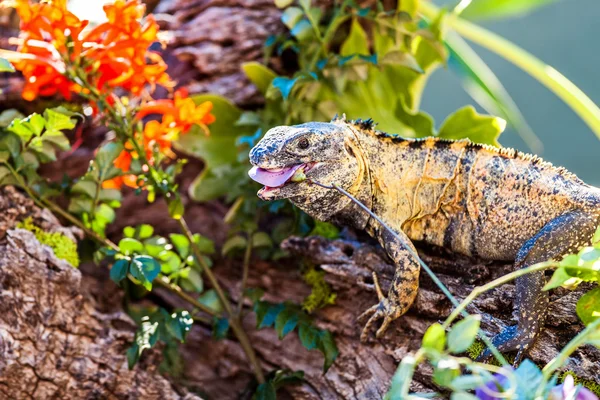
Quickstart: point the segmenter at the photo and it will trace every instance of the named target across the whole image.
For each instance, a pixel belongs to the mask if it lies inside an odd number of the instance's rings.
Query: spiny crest
[[[339,122],[349,124],[354,126],[360,130],[365,131],[374,131],[374,129],[377,124],[372,118],[364,119],[366,120],[360,119],[352,120],[348,121],[346,117],[345,113],[340,117],[336,114],[331,121],[332,123]]]

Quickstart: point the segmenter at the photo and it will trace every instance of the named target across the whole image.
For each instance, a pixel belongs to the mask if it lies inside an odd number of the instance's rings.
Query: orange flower
[[[103,7],[109,21],[87,30],[88,21],[80,20],[66,9],[66,0],[55,0],[51,2],[31,4],[29,0],[16,0],[15,7],[21,19],[20,45],[17,51],[27,56],[14,58],[16,68],[23,73],[26,82],[23,95],[28,101],[40,96],[53,95],[59,92],[68,100],[72,93],[79,93],[83,88],[64,77],[66,69],[77,68],[89,79],[88,83],[101,91],[116,87],[120,87],[136,95],[149,86],[152,91],[157,84],[172,88],[172,81],[166,73],[167,66],[160,55],[149,50],[150,46],[157,41],[159,27],[151,15],[142,23],[145,7],[139,0],[118,0]]]
[[[183,88],[176,91],[173,100],[166,99],[151,101],[142,106],[136,115],[136,119],[141,119],[148,115],[155,114],[163,114],[163,122],[169,126],[178,128],[183,133],[187,133],[192,126],[196,124],[205,126],[211,124],[216,120],[215,116],[211,113],[213,106],[212,102],[208,101],[198,105],[189,97],[186,89]]]

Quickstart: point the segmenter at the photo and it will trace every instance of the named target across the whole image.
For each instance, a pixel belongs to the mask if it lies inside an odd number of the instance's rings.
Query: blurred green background
[[[559,0],[554,3],[538,9],[531,14],[507,20],[479,22],[480,24],[520,46],[559,71],[587,94],[596,104],[600,104],[600,0]],[[576,114],[558,98],[535,80],[519,69],[493,53],[474,45],[473,47],[498,77],[517,104],[534,131],[544,144],[544,151],[540,155],[548,161],[565,167],[590,184],[600,186],[600,141]],[[438,69],[426,87],[421,109],[430,113],[439,121],[460,107],[474,103],[462,88],[459,80],[450,70]],[[509,127],[500,138],[502,146],[513,147],[523,151],[531,152],[517,134]]]

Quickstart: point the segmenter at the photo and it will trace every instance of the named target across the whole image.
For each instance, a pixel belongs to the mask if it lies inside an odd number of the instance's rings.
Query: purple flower
[[[495,400],[500,399],[504,400],[506,398],[501,394],[505,392],[505,387],[508,383],[508,378],[505,374],[512,372],[512,369],[506,367],[506,372],[494,374],[492,379],[485,384],[475,389],[475,393],[476,397],[481,400]]]
[[[573,376],[571,375],[567,375],[562,384],[555,387],[551,389],[550,393],[549,400],[599,400],[599,398],[592,392],[586,388],[579,385],[575,387]]]

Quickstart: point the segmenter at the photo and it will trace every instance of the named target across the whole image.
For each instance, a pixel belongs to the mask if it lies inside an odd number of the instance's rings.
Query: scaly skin
[[[418,289],[419,265],[407,249],[346,197],[338,192],[311,184],[311,180],[327,185],[335,183],[359,199],[402,237],[414,252],[411,241],[421,241],[448,248],[458,253],[490,260],[512,261],[519,268],[568,254],[589,243],[600,220],[600,190],[586,184],[564,169],[555,167],[539,158],[512,150],[474,144],[467,140],[449,141],[435,138],[405,139],[374,130],[371,120],[347,122],[343,119],[335,119],[330,123],[311,123],[273,128],[250,152],[250,161],[254,165],[267,170],[306,163],[317,163],[306,173],[307,181],[295,183],[289,182],[282,187],[262,189],[258,195],[265,200],[287,198],[310,215],[320,220],[348,224],[366,231],[378,240],[398,266],[395,277],[386,299],[375,281],[380,302],[362,314],[370,317],[361,336],[364,341],[376,320],[384,319],[376,337],[381,336],[391,321],[405,313],[413,303]],[[533,342],[543,323],[548,301],[547,293],[541,290],[545,282],[544,273],[530,274],[518,279],[516,305],[520,323],[498,335],[493,341],[501,351],[519,350],[518,360]]]

